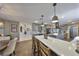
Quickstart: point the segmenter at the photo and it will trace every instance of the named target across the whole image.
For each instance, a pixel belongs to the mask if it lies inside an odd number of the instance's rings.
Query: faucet
[[[48,38],[48,34],[46,33],[44,33],[44,39],[47,39]]]
[[[48,37],[47,28],[44,33],[44,38],[47,39],[48,39]]]

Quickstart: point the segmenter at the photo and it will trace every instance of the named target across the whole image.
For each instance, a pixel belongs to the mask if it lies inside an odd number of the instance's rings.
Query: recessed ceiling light
[[[75,22],[72,22],[73,25]]]
[[[65,16],[61,16],[62,20],[64,17]]]

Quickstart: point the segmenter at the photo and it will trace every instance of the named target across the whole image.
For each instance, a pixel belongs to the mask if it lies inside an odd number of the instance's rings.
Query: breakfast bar
[[[36,48],[38,50],[38,55],[40,55],[41,49],[40,46],[42,46],[40,43],[40,42],[45,45],[43,46],[43,50],[44,52],[47,52],[47,50],[45,50],[44,46],[46,46],[51,51],[51,54],[48,55],[53,55],[53,51],[55,54],[54,55],[59,55],[59,56],[78,56],[79,54],[75,51],[76,50],[76,46],[70,42],[68,42],[60,39],[57,39],[58,38],[48,37],[47,39],[44,39],[44,36],[42,35],[35,36],[33,37],[33,40],[37,40],[37,47]],[[35,42],[33,41],[33,45],[34,45]],[[33,49],[35,46],[33,46]],[[48,51],[48,52],[50,52]],[[45,51],[44,50],[45,50]],[[41,54],[42,54],[42,53]]]

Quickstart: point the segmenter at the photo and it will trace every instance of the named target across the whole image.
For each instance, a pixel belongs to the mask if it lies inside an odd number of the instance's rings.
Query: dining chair
[[[5,56],[9,56],[13,55],[13,54],[15,51],[16,44],[17,40],[17,38],[13,38],[15,39],[10,40],[8,44],[6,49],[2,51],[2,54],[0,55]]]

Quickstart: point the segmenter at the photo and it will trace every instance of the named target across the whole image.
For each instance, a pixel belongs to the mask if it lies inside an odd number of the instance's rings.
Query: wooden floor
[[[15,52],[16,56],[32,56],[32,40],[25,40],[27,41],[18,42],[16,46]]]

